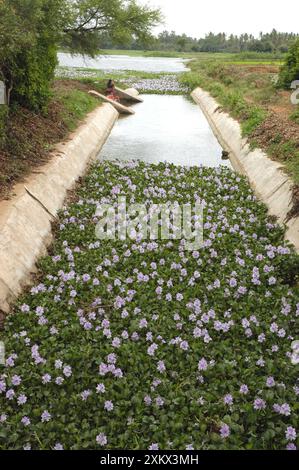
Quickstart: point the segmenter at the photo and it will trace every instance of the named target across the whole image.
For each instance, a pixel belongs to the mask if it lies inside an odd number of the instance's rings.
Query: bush
[[[50,94],[50,86],[54,73],[57,61],[57,49],[59,16],[61,0],[13,0],[0,3],[0,40],[1,44],[0,57],[0,75],[11,92],[11,100],[34,110],[46,108]]]
[[[279,87],[289,88],[292,82],[299,79],[299,40],[297,40],[292,46],[289,51],[286,58],[285,62],[281,69],[278,84]]]
[[[12,94],[12,100],[16,101],[22,105],[35,110],[46,109],[50,96],[50,88],[51,82],[54,77],[55,68],[57,64],[57,51],[55,46],[51,42],[49,43],[45,40],[40,40],[38,44],[33,48],[19,55],[17,59],[17,66],[14,72],[15,78],[15,85]]]

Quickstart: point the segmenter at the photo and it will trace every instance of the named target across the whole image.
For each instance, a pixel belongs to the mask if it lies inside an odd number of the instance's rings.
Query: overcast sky
[[[211,31],[216,33],[221,32],[240,34],[245,32],[258,35],[260,31],[269,32],[274,28],[282,32],[295,32],[299,33],[299,0],[285,0],[281,1],[273,0],[231,0],[138,0],[151,6],[160,7],[165,17],[165,24],[155,32],[159,32],[165,29],[187,34],[194,37],[202,37],[207,33]]]

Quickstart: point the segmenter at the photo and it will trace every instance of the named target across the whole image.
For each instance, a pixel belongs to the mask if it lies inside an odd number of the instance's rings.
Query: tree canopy
[[[101,38],[104,33],[109,35],[113,41],[124,43],[131,40],[140,40],[145,41],[150,37],[152,27],[159,23],[161,17],[160,11],[146,6],[141,6],[134,0],[0,0],[0,79],[5,81],[8,91],[8,102],[11,94],[14,100],[31,108],[38,109],[45,107],[49,97],[49,88],[54,72],[57,61],[57,48],[62,45],[67,47],[73,52],[95,55],[101,47]]]
[[[239,35],[228,35],[225,33],[209,33],[204,37],[199,39],[187,36],[186,34],[177,34],[173,31],[163,31],[155,38],[150,42],[149,46],[152,50],[167,51],[200,52],[223,53],[221,52],[232,53],[241,53],[245,52],[254,53],[276,53],[278,54],[285,53],[298,36],[296,33],[287,33],[279,32],[274,29],[269,33],[260,33],[258,37],[246,33]],[[141,42],[133,39],[129,48],[136,49],[144,49],[145,45]],[[108,35],[102,39],[103,47],[111,48],[113,45]]]
[[[141,6],[134,0],[77,0],[66,2],[64,15],[65,23],[63,30],[62,43],[66,46],[75,51],[79,51],[93,55],[98,51],[101,46],[101,41],[104,34],[108,35],[114,44],[126,44],[131,40],[140,40],[145,41],[151,38],[151,33],[152,27],[158,24],[161,18],[160,11],[146,6]]]

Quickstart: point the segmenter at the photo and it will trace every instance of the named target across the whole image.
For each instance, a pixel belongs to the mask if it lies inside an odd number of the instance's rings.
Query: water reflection
[[[114,55],[108,56],[101,55],[93,59],[89,57],[81,55],[72,55],[68,53],[58,53],[59,65],[67,67],[92,68],[102,70],[129,70],[151,72],[173,72],[171,73],[182,72],[188,70],[183,59],[175,58],[134,57],[122,55]]]
[[[181,165],[197,165],[216,166],[221,165],[230,166],[230,163],[221,159],[222,149],[214,135],[206,119],[198,106],[184,96],[143,95],[144,102],[134,106],[136,115],[119,119],[114,128],[107,142],[100,153],[100,158],[111,159],[122,159],[126,160],[137,159],[152,163],[166,161]]]

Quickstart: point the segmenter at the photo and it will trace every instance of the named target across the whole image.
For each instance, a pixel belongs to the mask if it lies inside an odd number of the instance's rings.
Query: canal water
[[[144,102],[134,106],[135,116],[121,117],[116,124],[108,140],[100,153],[99,158],[113,160],[117,159],[124,160],[138,159],[150,163],[165,161],[180,165],[190,166],[203,165],[215,167],[222,164],[230,167],[229,162],[221,160],[222,150],[205,117],[198,106],[188,97],[172,95],[143,95]]]
[[[122,55],[101,55],[95,58],[91,58],[86,56],[76,54],[62,53],[58,53],[59,65],[65,67],[90,68],[101,70],[107,70],[111,71],[128,70],[148,72],[156,73],[165,72],[174,73],[187,71],[188,69],[185,63],[187,61],[179,58],[142,57],[138,56],[134,57]]]
[[[200,109],[189,97],[178,95],[143,95],[144,102],[134,106],[135,115],[126,117],[120,117],[100,154],[99,158],[114,160],[117,159],[124,160],[139,159],[149,163],[157,163],[161,161],[165,161],[180,165],[192,166],[197,165],[216,166],[221,165],[230,166],[230,162],[221,160],[222,150],[207,121]],[[101,55],[93,59],[80,55],[72,55],[68,53],[58,53],[60,66],[70,67],[91,68],[109,71],[133,70],[138,71],[176,73],[188,70],[185,61],[179,58],[134,57],[123,55]]]

